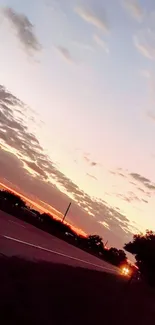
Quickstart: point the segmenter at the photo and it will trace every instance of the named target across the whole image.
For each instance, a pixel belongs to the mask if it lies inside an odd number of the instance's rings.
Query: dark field
[[[134,283],[128,286],[127,281],[117,275],[105,273],[87,269],[58,264],[54,264],[46,262],[28,261],[15,257],[6,257],[1,254],[0,259],[0,324],[24,324],[28,325],[33,324],[90,324],[148,324],[155,324],[155,300],[154,291],[147,287],[139,283]]]

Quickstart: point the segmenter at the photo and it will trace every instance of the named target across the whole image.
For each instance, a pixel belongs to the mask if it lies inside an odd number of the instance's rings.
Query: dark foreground
[[[48,263],[43,261],[41,262],[28,261],[15,257],[7,257],[0,255],[0,324],[20,324],[24,325],[37,324],[70,324],[74,325],[79,324],[89,325],[102,324],[131,324],[154,324],[155,318],[155,313],[154,292],[141,284],[133,284],[129,287],[126,281],[121,278],[117,275],[65,265]]]
[[[20,256],[25,259],[38,260],[46,261],[57,264],[65,264],[78,267],[83,267],[97,270],[101,270],[112,273],[118,274],[119,271],[118,268],[97,257],[82,250],[68,243],[63,240],[49,234],[35,227],[4,212],[0,211],[0,253],[4,254],[4,255],[9,257],[14,256]]]

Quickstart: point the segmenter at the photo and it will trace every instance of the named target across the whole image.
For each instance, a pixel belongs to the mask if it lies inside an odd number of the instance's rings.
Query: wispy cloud
[[[155,79],[153,71],[151,69],[149,70],[146,69],[141,71],[141,77],[142,75],[145,79],[147,84],[148,98],[148,104],[149,110],[146,111],[146,113],[147,117],[153,121],[155,121]]]
[[[74,40],[72,43],[74,46],[80,49],[92,52],[94,52],[94,50],[92,46],[88,44],[80,42]]]
[[[87,162],[91,167],[95,167],[101,165],[99,163],[95,161],[90,158],[90,154],[86,153],[85,152],[83,159],[84,157],[85,162]]]
[[[124,201],[128,202],[129,203],[136,201],[140,201],[139,197],[134,193],[130,191],[126,194],[128,195],[120,194],[116,194],[116,196]]]
[[[93,39],[97,45],[101,47],[106,53],[109,53],[109,49],[106,43],[101,37],[96,34],[94,34],[93,37]]]
[[[155,190],[155,184],[149,180],[149,179],[145,177],[140,175],[141,174],[135,173],[130,173],[131,178],[132,177],[137,181],[141,183],[146,187],[151,190]]]
[[[99,225],[100,224],[105,227],[105,228],[110,229],[109,224],[107,222],[103,221],[99,221]]]
[[[144,15],[144,11],[138,0],[124,0],[123,3],[123,5],[132,17],[134,18],[139,22],[141,22],[143,19]]]
[[[149,13],[151,14],[146,15],[144,23],[142,28],[136,32],[133,38],[134,42],[134,43],[137,49],[142,55],[151,60],[155,60],[155,12]]]
[[[97,179],[95,176],[88,173],[86,175],[90,178],[94,180],[98,180]]]
[[[109,30],[109,26],[105,17],[105,13],[102,6],[100,8],[99,3],[95,3],[95,6],[93,7],[88,7],[80,6],[75,8],[75,11],[83,20],[92,25],[98,29],[104,32],[108,32]]]
[[[142,199],[142,203],[143,202],[146,204],[148,204],[148,201],[144,199]]]
[[[57,50],[63,59],[64,59],[69,63],[73,63],[74,61],[69,50],[66,48],[62,46],[59,46],[55,48],[57,49]]]
[[[115,170],[109,170],[109,173],[115,176],[121,176],[123,178],[127,177],[126,176],[125,172],[120,168],[119,168]]]
[[[38,166],[37,162],[30,161],[28,160],[23,160],[25,159],[21,160],[34,172],[41,176],[45,179],[47,179],[47,176],[43,169]]]
[[[15,31],[18,38],[18,39],[26,51],[30,54],[40,51],[42,47],[41,46],[37,37],[35,34],[34,26],[33,25],[30,21],[27,16],[21,13],[16,12],[15,10],[9,7],[6,7],[2,9],[2,12],[6,19],[10,22],[11,26]]]
[[[148,30],[140,30],[135,36],[134,34],[133,41],[134,39],[134,44],[137,49],[142,55],[151,60],[154,60],[155,58],[155,46],[153,38],[154,38],[153,32],[152,32]],[[147,35],[148,33],[148,37]]]

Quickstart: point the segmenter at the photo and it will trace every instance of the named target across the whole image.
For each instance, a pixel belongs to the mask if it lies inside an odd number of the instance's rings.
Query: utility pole
[[[107,240],[104,246],[106,247],[108,243],[108,240]]]
[[[62,222],[63,223],[70,208],[71,204],[71,202],[70,202],[65,213],[63,217]]]

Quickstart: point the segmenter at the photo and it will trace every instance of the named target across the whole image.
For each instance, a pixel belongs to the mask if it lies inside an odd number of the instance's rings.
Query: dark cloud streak
[[[38,52],[40,51],[42,47],[38,40],[36,35],[35,34],[34,27],[33,25],[28,18],[28,17],[21,13],[16,12],[15,10],[10,7],[4,7],[2,10],[2,12],[5,17],[10,23],[12,27],[15,31],[18,38],[18,39],[23,46],[26,51],[30,54],[35,53],[33,52]]]
[[[146,187],[151,190],[155,190],[155,184],[150,181],[152,180],[147,179],[149,178],[144,177],[137,173],[130,173],[130,176],[134,178],[136,181],[141,183]]]
[[[71,55],[71,54],[68,49],[62,46],[57,46],[56,48],[58,52],[61,56],[61,57],[67,61],[69,63],[73,63],[74,61]]]

